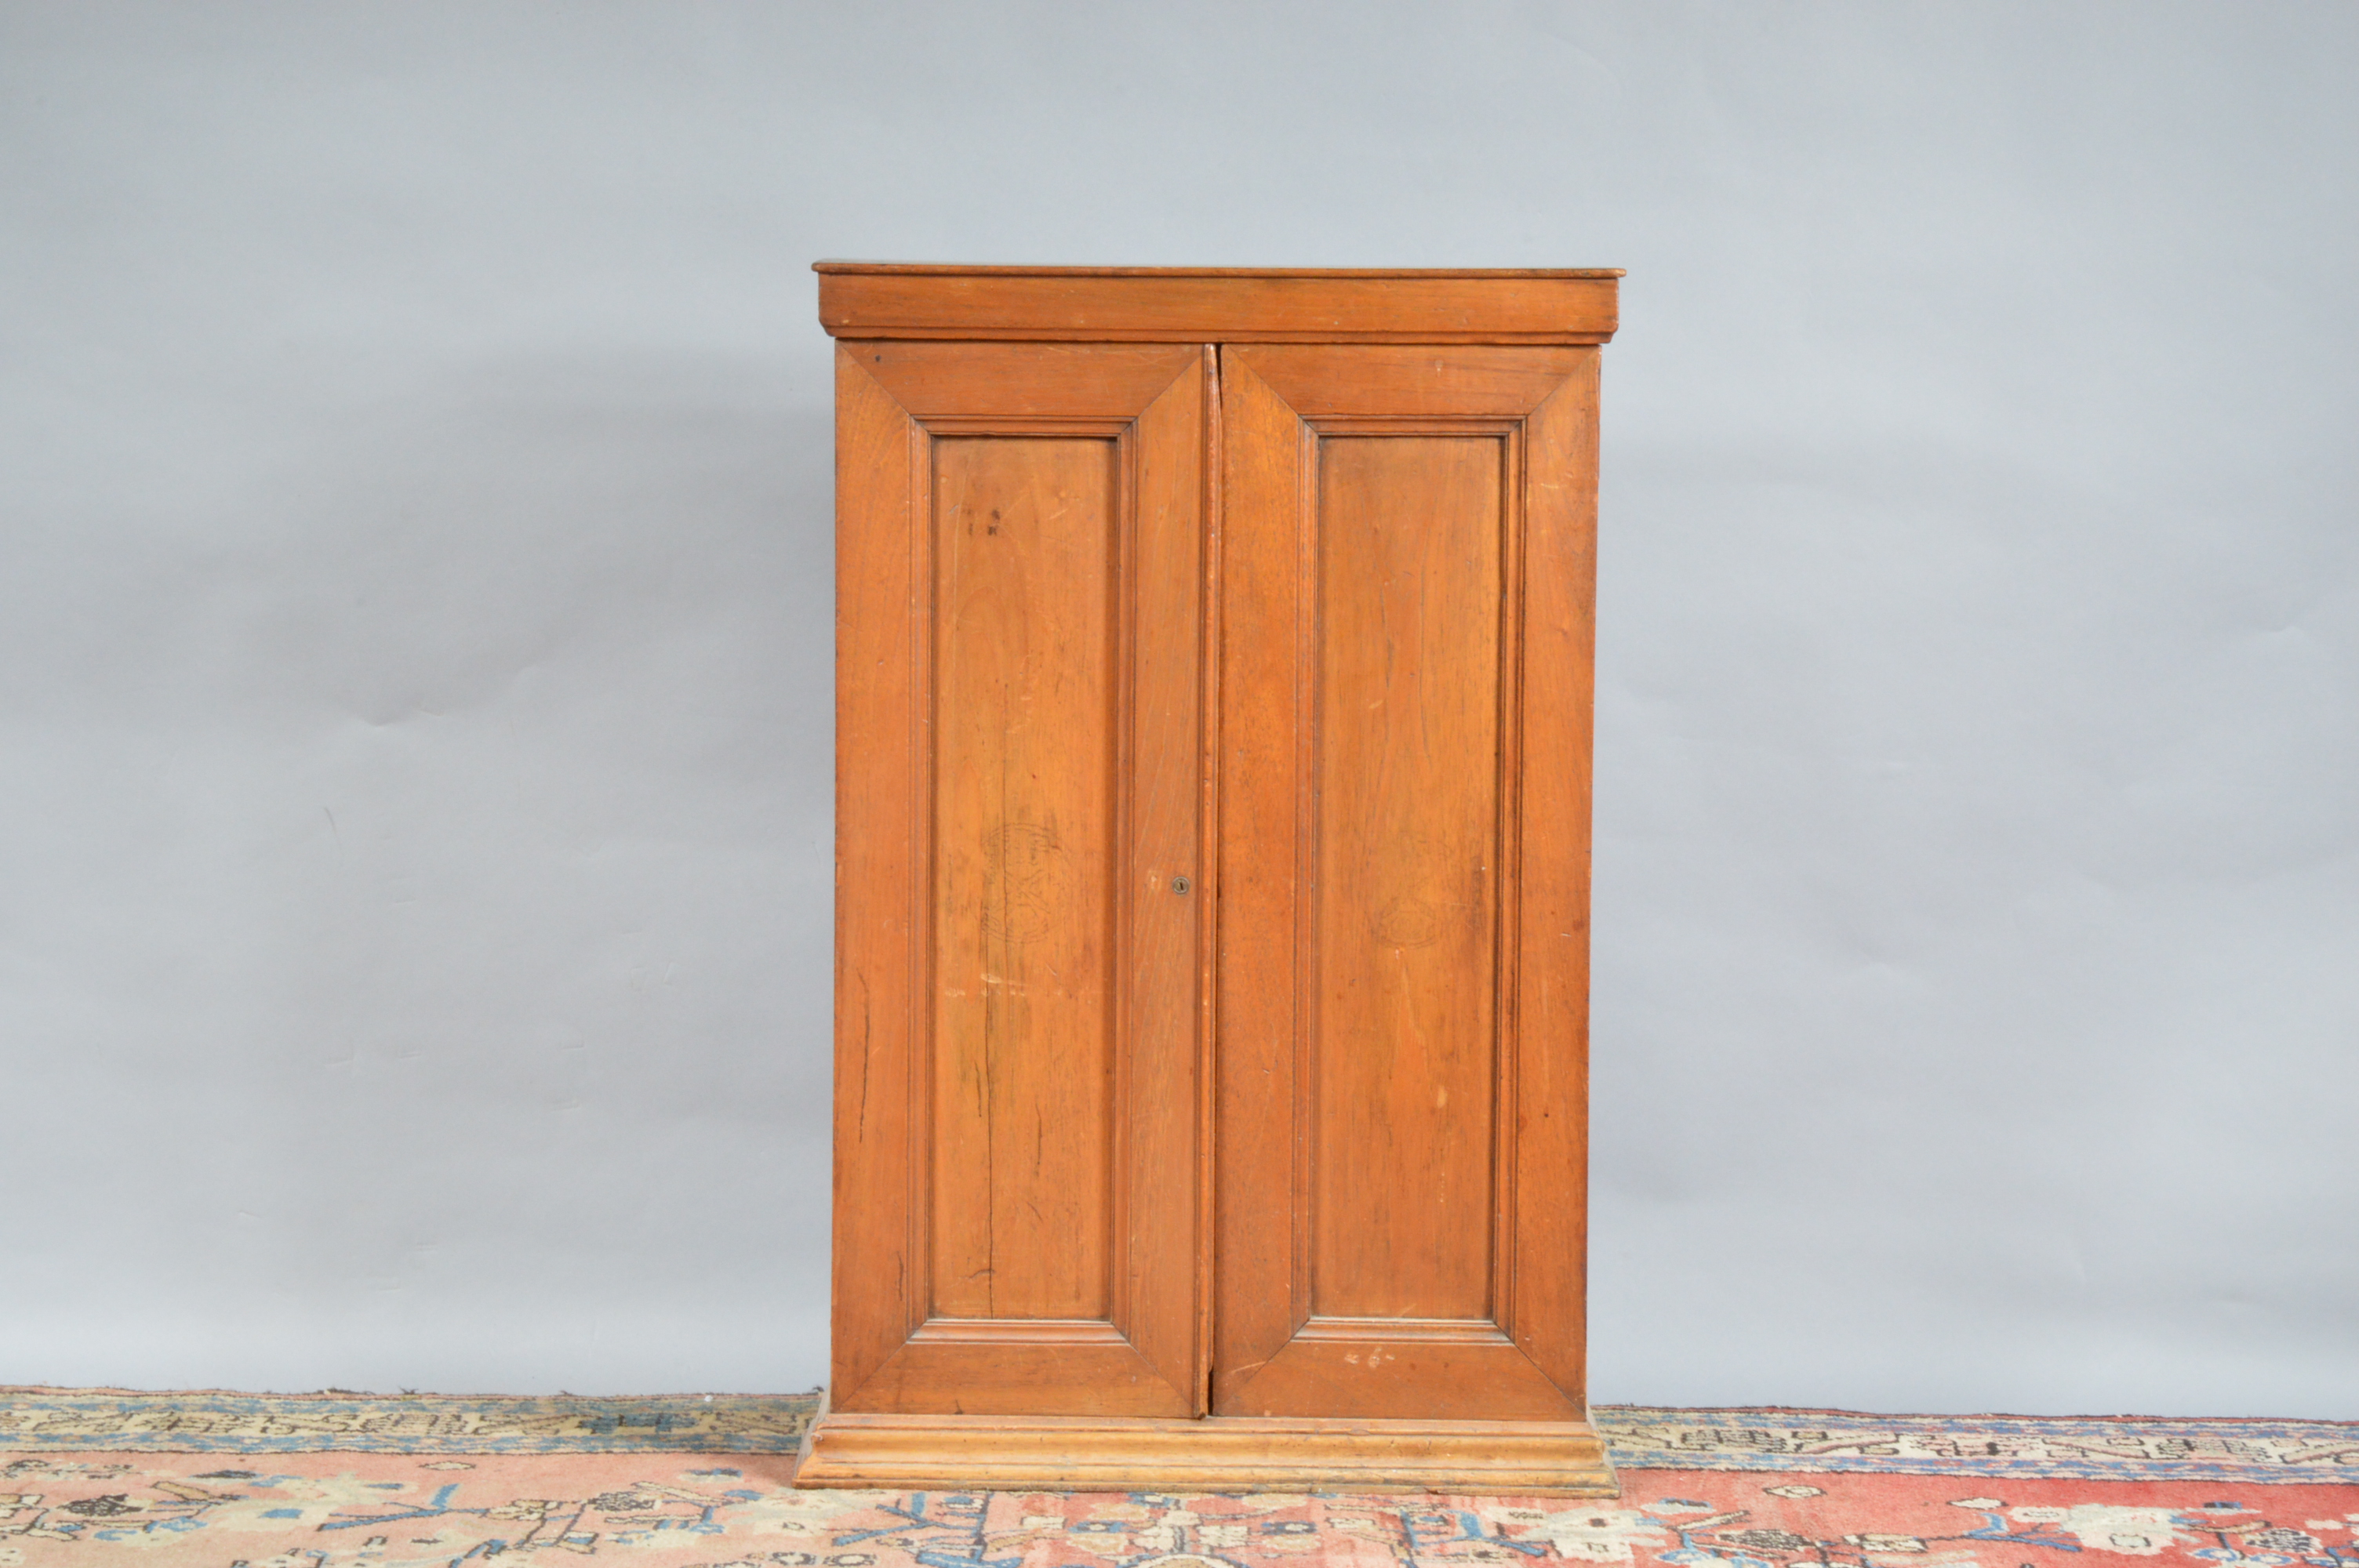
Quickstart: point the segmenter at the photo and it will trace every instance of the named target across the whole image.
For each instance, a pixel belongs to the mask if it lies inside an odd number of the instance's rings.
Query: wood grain
[[[1309,1117],[1299,1086],[1308,1006],[1297,956],[1300,873],[1309,836],[1299,785],[1308,763],[1304,669],[1315,600],[1305,568],[1303,508],[1310,498],[1307,427],[1235,351],[1223,353],[1222,539],[1217,849],[1221,905],[1217,958],[1215,1158],[1216,1238],[1212,1409],[1228,1410],[1245,1384],[1284,1347],[1309,1315]]]
[[[1128,982],[1123,989],[1119,1167],[1117,1318],[1133,1345],[1197,1414],[1204,1410],[1203,1261],[1210,1249],[1200,1193],[1204,1152],[1196,1114],[1212,1040],[1200,1000],[1212,914],[1201,787],[1204,699],[1201,684],[1212,352],[1198,350],[1136,419],[1136,501],[1130,563],[1121,580],[1129,599],[1128,722],[1121,779],[1129,887],[1116,903]]]
[[[1487,1339],[1438,1340],[1420,1333],[1370,1328],[1353,1336],[1318,1332],[1323,1321],[1315,1317],[1230,1400],[1219,1407],[1222,1414],[1264,1416],[1316,1415],[1361,1419],[1509,1419],[1559,1422],[1584,1420],[1587,1407],[1559,1386],[1501,1329],[1492,1325]]]
[[[916,1232],[921,1211],[913,1174],[920,1157],[912,1107],[920,1083],[917,849],[911,831],[923,777],[919,700],[922,682],[912,654],[921,601],[911,529],[925,455],[922,431],[845,344],[836,353],[837,622],[836,935],[832,1388],[851,1396],[864,1384],[926,1314],[911,1288],[924,1267]]]
[[[1491,1156],[1497,942],[1498,735],[1503,444],[1497,438],[1355,438],[1321,440],[1319,460],[1315,851],[1307,967],[1318,1004],[1311,1042],[1314,1168],[1312,1312],[1322,1316],[1489,1319],[1491,1313]]]
[[[1110,407],[1128,410],[1119,418],[1133,418],[1165,393],[1206,351],[1196,344],[1003,343],[989,354],[978,354],[970,343],[877,341],[859,343],[853,350],[863,366],[910,415],[924,421],[979,416],[1002,428],[1033,419],[1106,420]]]
[[[914,362],[842,344],[839,557],[847,616],[839,691],[840,906],[837,1409],[1186,1415],[1201,1409],[1196,1127],[1167,1108],[1198,1096],[1198,914],[1171,884],[1198,862],[1198,583],[1205,455],[1205,354],[960,344]]]
[[[843,1414],[830,1411],[810,1429],[794,1478],[797,1487],[895,1489],[997,1488],[1125,1491],[1420,1491],[1610,1498],[1619,1491],[1603,1444],[1589,1423],[1484,1420],[1403,1422],[1326,1419],[1089,1420]]]
[[[1507,1323],[1517,1344],[1559,1387],[1576,1392],[1585,1388],[1586,1226],[1588,1214],[1589,988],[1599,354],[1592,349],[1560,387],[1527,420],[1526,539],[1519,678],[1522,688],[1519,920],[1509,939],[1516,944],[1514,1000],[1518,1038],[1505,1206],[1516,1239]]]
[[[1192,1411],[1161,1371],[1111,1325],[1096,1323],[1093,1332],[1060,1335],[1037,1321],[1009,1323],[997,1333],[975,1320],[960,1320],[951,1333],[935,1334],[924,1328],[895,1350],[859,1391],[860,1408],[869,1411],[940,1411],[951,1414],[1024,1415],[1042,1411],[1069,1415],[1189,1415]]]
[[[1309,420],[1462,421],[1511,421],[1520,419],[1555,392],[1584,362],[1580,349],[1541,350],[1482,346],[1435,349],[1403,346],[1371,346],[1343,359],[1324,346],[1270,346],[1246,351],[1253,373],[1299,416]]]
[[[1615,322],[1614,272],[962,267],[821,264],[821,314],[838,351],[838,843],[834,1334],[829,1411],[811,1431],[797,1486],[1448,1488],[1610,1496],[1614,1483],[1585,1406],[1586,1029],[1598,352]]]
[[[1484,343],[1592,343],[1609,338],[1616,327],[1616,275],[1593,272],[1318,272],[851,267],[821,264],[819,307],[822,324],[836,337],[1133,341]]]
[[[1526,576],[1545,577],[1552,626],[1587,598],[1591,557],[1577,549],[1593,492],[1593,449],[1568,439],[1594,405],[1560,398],[1594,359],[1556,349],[1343,347],[1225,350],[1223,765],[1218,1284],[1212,1410],[1224,1415],[1414,1418],[1462,1413],[1577,1422],[1585,1412],[1579,1268],[1542,1255],[1577,1233],[1586,1179],[1559,1123],[1584,1060],[1579,1037],[1522,1028],[1526,996],[1566,983],[1561,938],[1528,976],[1535,916],[1565,918],[1574,891],[1585,900],[1586,806],[1518,786],[1530,754],[1586,776],[1586,677],[1551,671],[1537,688],[1549,713],[1530,714],[1519,623]],[[1538,868],[1543,898],[1527,906],[1519,892],[1526,867]],[[1549,518],[1541,546],[1524,531],[1533,507]],[[1549,995],[1550,1024],[1586,1023]],[[1315,418],[1287,402],[1281,385],[1320,410]]]
[[[1120,499],[1115,440],[973,438],[933,442],[935,601],[932,1205],[932,1314],[948,1317],[1103,1317],[1110,1312],[1113,1190],[1114,788],[1118,738],[1115,604]]]

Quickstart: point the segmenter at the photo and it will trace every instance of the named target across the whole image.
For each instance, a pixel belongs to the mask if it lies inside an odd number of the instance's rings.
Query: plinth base
[[[1620,1490],[1602,1441],[1589,1422],[1364,1421],[1331,1418],[1221,1417],[1181,1419],[914,1415],[822,1413],[806,1435],[793,1482],[798,1487],[898,1490],[980,1489],[1215,1491],[1328,1490],[1613,1497]]]

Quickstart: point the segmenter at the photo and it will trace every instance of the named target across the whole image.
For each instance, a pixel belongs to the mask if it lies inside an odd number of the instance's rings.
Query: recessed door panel
[[[1322,438],[1319,449],[1316,805],[1312,924],[1313,1315],[1322,1317],[1490,1319],[1498,931],[1500,558],[1505,443],[1499,436]]]
[[[935,593],[931,1276],[935,1318],[1106,1318],[1109,1309],[1114,1000],[1112,874],[1115,852],[1117,450],[1112,438],[965,437],[932,442]]]

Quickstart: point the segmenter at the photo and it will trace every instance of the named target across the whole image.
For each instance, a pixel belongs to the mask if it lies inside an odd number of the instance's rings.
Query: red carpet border
[[[2284,1421],[1900,1416],[1790,1410],[1598,1409],[1625,1487],[1618,1500],[1384,1496],[796,1492],[785,1485],[814,1396],[625,1399],[294,1396],[0,1390],[0,1568],[139,1563],[164,1568],[433,1568],[542,1554],[541,1568],[585,1556],[632,1568],[1253,1568],[1266,1564],[1591,1563],[1732,1568],[2136,1568],[2125,1558],[2166,1559],[2181,1568],[2359,1568],[2359,1423]]]

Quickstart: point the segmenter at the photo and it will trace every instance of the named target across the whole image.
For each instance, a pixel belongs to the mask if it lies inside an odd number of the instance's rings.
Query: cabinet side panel
[[[1294,938],[1297,913],[1300,653],[1306,604],[1301,566],[1306,430],[1291,410],[1225,349],[1223,354],[1221,694],[1219,766],[1220,956],[1216,986],[1215,1119],[1214,1408],[1229,1409],[1237,1390],[1282,1348],[1308,1314],[1297,1276],[1299,1197],[1296,1101],[1297,989]]]
[[[1117,578],[1118,449],[1112,439],[945,437],[933,442],[934,643],[932,1313],[936,1317],[1099,1319],[1111,1312],[1114,867],[1117,713],[1113,585]]]
[[[1320,1317],[1486,1319],[1491,1316],[1492,1165],[1497,957],[1499,664],[1504,443],[1497,437],[1327,438],[1320,446],[1315,918],[1307,961],[1317,989],[1313,1079],[1314,1314]]]
[[[923,445],[913,421],[846,351],[837,354],[837,835],[832,1387],[840,1400],[860,1388],[904,1341],[923,1308],[910,1297],[919,1272],[910,1222],[911,1083],[915,1040],[912,824],[920,788],[915,648],[919,601],[915,467]]]
[[[1585,1273],[1588,1165],[1587,1116],[1593,723],[1599,355],[1593,348],[1574,374],[1528,418],[1522,724],[1521,870],[1515,1164],[1515,1234],[1510,1333],[1526,1353],[1579,1407],[1585,1400]]]

